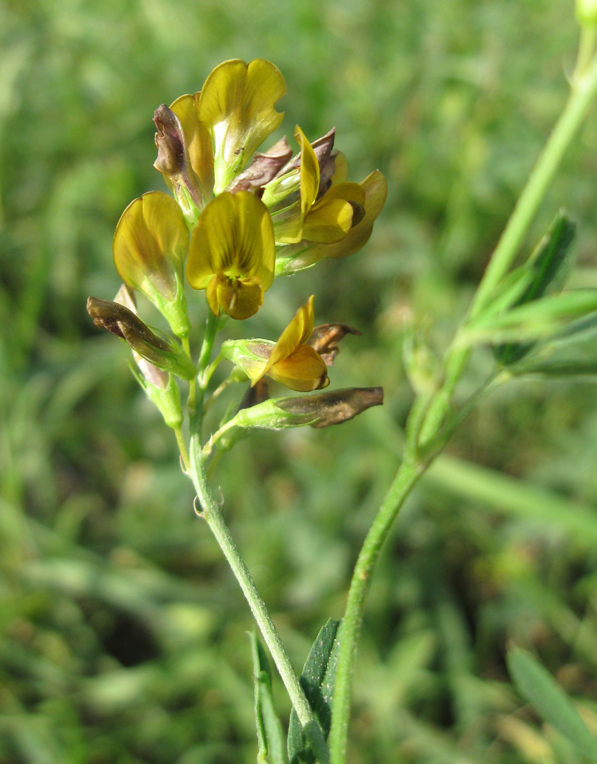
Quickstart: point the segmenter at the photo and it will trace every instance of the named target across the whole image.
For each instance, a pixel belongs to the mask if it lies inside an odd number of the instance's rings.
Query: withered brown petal
[[[314,349],[321,355],[327,366],[331,366],[339,350],[336,345],[348,334],[359,335],[362,333],[354,328],[344,324],[331,323],[314,327],[313,331],[306,344],[310,345]]]
[[[292,398],[280,400],[277,405],[284,410],[297,415],[304,415],[313,419],[311,426],[315,428],[321,428],[345,422],[353,418],[370,407],[383,404],[383,387],[373,388],[348,388],[330,392],[312,395],[302,398]]]
[[[292,155],[292,150],[285,137],[283,137],[267,151],[263,153],[256,153],[251,164],[230,183],[226,190],[234,193],[242,190],[254,191],[261,188],[276,176]]]

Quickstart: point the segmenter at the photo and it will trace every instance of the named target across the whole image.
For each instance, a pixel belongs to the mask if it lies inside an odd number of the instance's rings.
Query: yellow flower
[[[201,215],[192,235],[186,269],[187,280],[194,289],[206,289],[206,296],[210,308],[216,316],[222,310],[234,319],[245,319],[256,313],[263,302],[263,293],[272,285],[274,277],[275,249],[272,221],[265,205],[248,191],[235,193],[223,193],[210,202]]]
[[[320,186],[321,178],[320,167],[315,151],[298,125],[295,131],[295,136],[301,147],[299,177],[300,199],[284,207],[280,204],[272,213],[277,244],[292,244],[305,240],[324,243],[336,242],[342,239],[358,221],[362,217],[365,198],[365,193],[359,184],[347,182],[336,182],[320,196]]]
[[[307,343],[313,331],[314,322],[313,295],[306,304],[301,306],[276,343],[263,340],[245,340],[225,342],[222,347],[222,354],[241,368],[251,380],[254,386],[265,374],[294,391],[307,392],[325,387],[330,383],[325,362],[316,350]]]
[[[288,275],[312,266],[323,258],[342,258],[352,254],[364,246],[372,233],[374,223],[383,208],[387,194],[387,180],[379,170],[375,170],[359,184],[350,184],[360,186],[364,194],[364,215],[343,237],[335,241],[309,240],[305,237],[300,242],[281,248],[276,259],[276,275]],[[333,185],[328,193],[332,193],[337,186],[348,185],[343,183]]]
[[[215,194],[222,192],[234,176],[242,170],[255,150],[281,123],[284,114],[275,111],[274,104],[287,92],[283,76],[271,62],[261,59],[254,60],[247,64],[238,58],[224,62],[214,69],[205,81],[198,103],[198,118],[210,132],[214,148]]]
[[[189,232],[179,205],[172,198],[161,192],[150,192],[134,200],[124,211],[117,225],[113,241],[113,255],[116,269],[125,284],[144,293],[167,318],[175,334],[180,337],[188,336],[189,330],[183,283],[183,265],[189,242]]]

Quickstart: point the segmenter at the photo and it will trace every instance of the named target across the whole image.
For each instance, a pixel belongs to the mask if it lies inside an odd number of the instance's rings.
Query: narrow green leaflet
[[[569,740],[575,747],[593,760],[597,761],[597,741],[588,730],[570,699],[547,671],[528,653],[518,648],[514,648],[508,652],[507,661],[510,674],[519,692],[543,718]]]
[[[597,289],[580,289],[556,295],[544,297],[539,300],[516,307],[502,315],[489,317],[483,315],[463,329],[459,337],[458,345],[463,346],[489,342],[497,343],[518,342],[529,342],[548,337],[561,330],[575,320],[587,317],[597,311]]]
[[[331,702],[333,693],[339,646],[338,633],[341,621],[329,619],[319,633],[310,651],[304,666],[300,681],[309,702],[320,724],[326,739],[329,733],[331,722]],[[293,709],[290,718],[287,746],[291,764],[314,764],[316,758],[305,736],[295,711]]]
[[[288,764],[284,742],[284,736],[281,724],[274,708],[271,681],[271,673],[268,660],[264,650],[258,639],[255,630],[250,635],[254,675],[255,712],[258,743],[258,751],[257,764]]]
[[[548,293],[560,292],[572,262],[574,251],[572,245],[575,235],[575,226],[566,216],[564,212],[560,211],[527,263],[511,273],[503,280],[502,286],[497,295],[481,318],[505,316],[512,309],[538,301]],[[501,364],[508,365],[522,359],[532,348],[532,344],[515,342],[508,342],[494,346],[494,355]]]
[[[535,352],[509,367],[512,374],[519,375],[537,375],[549,378],[572,376],[579,377],[597,377],[597,313],[593,313],[586,317],[568,324],[562,331],[545,343]]]

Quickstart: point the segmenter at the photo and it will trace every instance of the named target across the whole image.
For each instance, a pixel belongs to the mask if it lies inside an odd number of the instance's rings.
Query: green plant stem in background
[[[543,199],[549,189],[565,154],[578,132],[597,91],[597,56],[585,72],[574,73],[572,80],[572,89],[565,107],[552,132],[548,141],[535,166],[498,243],[474,298],[471,311],[471,317],[477,315],[486,305],[497,285],[508,271],[514,260]],[[581,66],[587,66],[583,60]]]
[[[425,470],[411,455],[407,453],[369,531],[362,547],[353,573],[340,635],[340,645],[333,701],[332,722],[329,739],[331,764],[344,764],[346,756],[351,699],[352,694],[351,689],[357,645],[363,616],[365,599],[370,586],[372,575],[382,547],[397,516],[407,497]]]
[[[329,740],[331,764],[345,764],[346,760],[354,664],[366,597],[371,577],[381,549],[406,498],[420,477],[446,445],[447,441],[423,464],[418,464],[410,446],[384,501],[379,510],[362,547],[352,577],[342,629],[333,702],[332,723]],[[573,88],[566,105],[548,141],[535,166],[498,243],[474,298],[467,319],[478,315],[492,299],[496,288],[512,266],[521,245],[567,151],[579,130],[597,91],[597,56],[588,66],[585,55],[579,53],[578,66],[573,78]],[[433,441],[444,425],[450,409],[452,396],[465,367],[470,350],[457,346],[457,337],[446,357],[444,382],[428,406],[419,407],[416,400],[413,409],[423,413],[424,421],[419,427],[419,446]]]

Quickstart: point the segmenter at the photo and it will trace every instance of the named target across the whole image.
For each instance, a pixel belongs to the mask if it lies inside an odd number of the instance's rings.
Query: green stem
[[[494,252],[474,299],[471,316],[475,316],[485,307],[495,288],[511,266],[525,237],[539,207],[544,198],[567,151],[578,132],[597,91],[597,58],[594,58],[590,66],[573,81],[572,89],[565,107],[546,144],[518,201]]]
[[[538,209],[549,189],[567,151],[578,133],[589,108],[597,93],[597,56],[589,65],[587,58],[589,50],[593,50],[595,36],[591,33],[582,36],[572,87],[568,100],[525,186],[500,238],[476,293],[465,321],[478,315],[492,298],[494,291],[513,263],[533,221]],[[456,347],[457,336],[446,358],[446,375],[444,384],[430,407],[429,413],[421,434],[421,442],[433,437],[443,422],[449,410],[451,398],[471,352],[468,348]]]
[[[329,764],[329,754],[321,728],[313,712],[279,635],[246,565],[230,534],[219,507],[208,486],[204,460],[202,452],[201,433],[204,411],[205,392],[213,370],[210,365],[219,320],[209,311],[198,364],[198,385],[196,409],[190,421],[190,473],[201,507],[199,514],[207,523],[237,580],[272,656],[302,726],[321,764]]]
[[[405,500],[423,473],[425,468],[406,455],[368,533],[360,553],[354,570],[341,629],[338,662],[333,699],[333,712],[329,741],[331,764],[342,764],[346,762],[347,741],[351,699],[351,690],[354,664],[363,615],[365,599],[370,585],[372,574],[384,542]]]
[[[227,432],[237,426],[235,419],[234,417],[212,434],[202,450],[202,456],[205,460],[210,455],[216,442]]]
[[[594,41],[587,39],[582,43],[586,49],[579,53],[579,64],[568,101],[521,195],[498,243],[474,298],[468,318],[478,315],[492,297],[494,291],[513,263],[539,207],[544,198],[569,147],[577,134],[597,91],[597,57],[588,65],[586,51]],[[373,571],[383,544],[406,498],[420,477],[439,452],[435,452],[424,464],[416,463],[410,443],[398,472],[372,525],[359,555],[352,577],[342,629],[333,702],[332,724],[329,741],[332,764],[345,764],[346,758],[352,679],[358,639],[362,621],[365,600]],[[416,406],[417,422],[414,432],[419,431],[419,444],[431,443],[440,430],[450,409],[452,395],[467,363],[470,351],[453,345],[445,360],[446,370],[444,382],[429,406]],[[420,425],[419,416],[424,416],[424,422]]]
[[[306,697],[297,675],[292,666],[280,637],[246,565],[233,540],[216,501],[208,487],[201,451],[201,443],[196,431],[191,435],[191,465],[190,474],[194,484],[201,507],[200,516],[204,518],[213,534],[240,586],[274,661],[302,726],[310,740],[314,750],[318,752],[318,760],[323,764],[330,761],[322,731]]]

